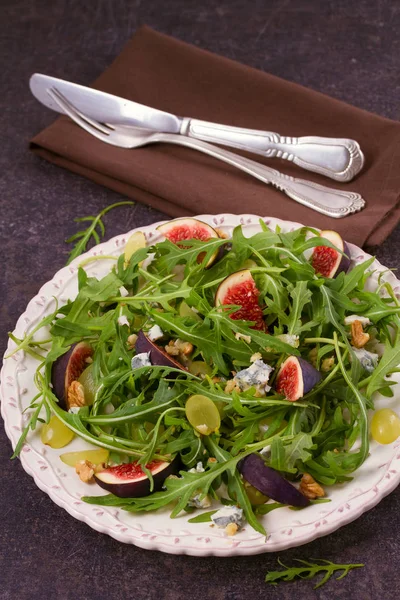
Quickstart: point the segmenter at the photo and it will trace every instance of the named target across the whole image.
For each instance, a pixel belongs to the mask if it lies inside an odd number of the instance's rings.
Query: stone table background
[[[66,262],[67,248],[63,240],[76,231],[73,217],[96,213],[105,206],[122,198],[118,195],[32,156],[27,149],[28,140],[55,117],[29,94],[28,79],[35,70],[89,85],[109,64],[141,24],[148,24],[160,31],[394,119],[399,119],[400,5],[397,1],[290,0],[201,0],[86,0],[0,0],[0,142],[1,332],[1,352],[5,349],[8,333],[32,296]],[[192,599],[235,600],[279,598],[299,598],[375,600],[397,598],[400,592],[398,569],[400,514],[400,493],[398,489],[372,510],[345,528],[308,545],[281,553],[284,562],[303,557],[319,557],[339,562],[365,562],[367,568],[354,571],[341,582],[331,581],[315,592],[312,582],[302,581],[273,588],[263,582],[266,571],[277,567],[275,554],[236,558],[200,558],[162,554],[121,544],[75,520],[39,490],[17,461],[10,461],[11,446],[2,429],[0,433],[0,456],[3,478],[0,488],[0,599],[5,600],[32,600],[39,598],[96,600],[100,599],[169,600]],[[132,209],[119,209],[107,215],[107,237],[160,219],[164,215],[138,204]],[[384,264],[394,268],[400,265],[400,226],[383,245],[373,250]]]

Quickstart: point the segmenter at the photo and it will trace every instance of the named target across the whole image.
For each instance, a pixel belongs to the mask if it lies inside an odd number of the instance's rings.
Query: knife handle
[[[180,134],[214,143],[225,145],[258,154],[270,158],[275,157],[285,159],[292,162],[306,170],[316,172],[341,182],[348,182],[362,169],[364,162],[364,157],[359,145],[355,140],[338,138],[329,138],[313,136],[299,137],[285,137],[275,133],[235,127],[193,119],[183,118]]]

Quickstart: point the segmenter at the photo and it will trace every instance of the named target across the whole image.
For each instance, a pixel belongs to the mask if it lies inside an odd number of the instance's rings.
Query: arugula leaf
[[[372,257],[371,258],[356,266],[351,269],[348,273],[344,274],[343,279],[343,284],[340,290],[341,294],[346,296],[351,292],[358,287],[367,270],[373,263],[376,258]]]
[[[222,355],[217,348],[215,337],[216,332],[211,329],[203,322],[195,323],[191,320],[185,317],[178,317],[171,313],[164,312],[162,313],[150,310],[150,313],[155,322],[165,331],[174,332],[180,338],[191,343],[199,348],[202,352],[206,362],[212,360],[216,367],[224,374],[228,374],[228,368]]]
[[[67,318],[57,320],[50,330],[51,335],[63,338],[68,341],[77,340],[91,336],[92,332],[88,328],[84,326],[74,322]]]
[[[105,230],[102,218],[106,214],[111,210],[117,207],[125,205],[134,205],[134,201],[125,201],[121,202],[115,203],[105,208],[96,216],[91,216],[74,219],[77,223],[90,222],[89,227],[85,230],[80,231],[75,234],[66,240],[67,243],[77,242],[69,254],[68,264],[78,256],[85,252],[90,239],[93,238],[97,245],[100,241],[100,236],[103,237],[105,233]],[[100,230],[100,234],[96,230],[97,226]]]
[[[312,293],[307,287],[307,281],[298,281],[290,291],[290,295],[292,299],[292,307],[287,321],[288,333],[295,335],[299,333],[303,330],[303,325],[301,319],[302,314],[305,306],[311,301]]]
[[[285,450],[283,442],[280,437],[276,437],[273,441],[271,445],[270,452],[269,466],[274,469],[280,471],[285,471],[285,461],[286,457],[285,454]]]
[[[371,397],[373,393],[381,388],[383,388],[390,383],[385,379],[392,370],[400,364],[400,335],[398,334],[393,348],[387,341],[384,352],[377,366],[372,375],[367,387],[366,392],[367,396]]]
[[[312,438],[310,435],[304,432],[300,432],[293,437],[287,444],[284,444],[280,438],[275,438],[271,445],[271,455],[269,463],[271,467],[277,470],[296,474],[297,470],[295,467],[297,461],[307,462],[311,457],[311,450],[314,446]]]
[[[103,302],[108,300],[111,296],[115,296],[118,292],[119,288],[123,285],[123,281],[120,280],[115,273],[111,272],[100,280],[93,278],[88,278],[85,284],[81,290],[82,297],[87,297],[93,302]]]
[[[158,243],[156,247],[156,261],[161,270],[165,270],[170,273],[173,268],[180,264],[184,263],[188,265],[193,265],[201,254],[202,266],[205,267],[219,247],[226,244],[226,240],[218,238],[211,238],[205,241],[194,239],[184,241],[184,245],[178,245],[168,240]]]
[[[269,352],[274,351],[282,353],[297,355],[300,353],[290,345],[275,337],[258,330],[253,329],[247,325],[247,321],[235,320],[231,319],[226,312],[222,312],[221,309],[214,308],[208,315],[209,319],[214,322],[220,321],[225,327],[225,332],[227,333],[231,330],[242,335],[250,337],[253,342],[263,349],[268,348]]]
[[[213,511],[208,511],[194,517],[193,517],[187,521],[190,523],[201,523],[210,522],[212,521],[211,517],[218,511],[216,510],[211,510]]]
[[[344,572],[336,578],[338,580],[343,579],[352,569],[366,566],[362,563],[356,564],[336,564],[328,560],[320,559],[310,559],[316,561],[313,563],[300,559],[293,559],[304,566],[297,567],[287,567],[278,557],[278,562],[280,566],[284,567],[284,570],[276,571],[269,571],[265,578],[265,582],[275,585],[282,581],[290,582],[296,578],[307,579],[311,579],[320,574],[325,573],[324,577],[314,587],[315,590],[323,585],[339,570]]]

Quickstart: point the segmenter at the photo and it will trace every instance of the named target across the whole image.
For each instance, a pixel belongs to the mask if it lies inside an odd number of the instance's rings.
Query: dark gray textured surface
[[[113,59],[138,26],[144,23],[184,40],[321,91],[387,117],[399,118],[400,7],[398,2],[362,0],[358,2],[305,0],[203,1],[90,0],[84,3],[73,0],[0,0],[0,99],[1,151],[0,156],[1,322],[1,350],[6,346],[6,331],[11,330],[30,298],[65,262],[67,250],[62,241],[75,231],[73,217],[96,213],[109,203],[120,200],[119,196],[36,158],[27,151],[27,140],[51,121],[54,117],[30,96],[27,78],[36,70],[88,85]],[[330,583],[314,593],[311,582],[284,584],[275,589],[263,583],[265,571],[276,568],[276,555],[225,559],[170,556],[120,544],[72,518],[39,490],[17,461],[9,462],[11,447],[3,431],[0,435],[2,482],[0,496],[2,523],[0,529],[0,598],[5,600],[58,599],[192,599],[238,600],[250,598],[390,599],[399,597],[400,583],[397,566],[400,497],[398,489],[361,518],[330,536],[281,554],[284,561],[305,557],[321,557],[340,562],[366,562],[366,569],[352,572],[345,580]],[[107,216],[107,235],[111,236],[131,228],[158,220],[162,215],[138,205],[131,210],[121,208]],[[386,266],[400,266],[400,227],[375,253]]]

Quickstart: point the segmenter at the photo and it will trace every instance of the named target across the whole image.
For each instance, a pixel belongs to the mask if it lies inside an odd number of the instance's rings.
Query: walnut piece
[[[239,332],[238,332],[236,333],[235,334],[235,338],[238,340],[242,340],[247,343],[250,344],[252,340],[251,336],[243,334]]]
[[[169,355],[174,356],[186,357],[193,352],[193,345],[189,342],[178,339],[174,341],[172,340],[165,346],[165,350]]]
[[[92,481],[96,468],[94,464],[87,460],[82,460],[77,462],[75,466],[75,470],[79,477],[84,483],[88,483]]]
[[[310,363],[315,367],[316,367],[317,361],[317,356],[318,350],[316,346],[309,351],[308,356]]]
[[[324,359],[321,364],[321,371],[325,372],[329,372],[333,367],[335,363],[335,361],[334,357],[331,357]]]
[[[232,536],[236,534],[238,530],[239,529],[237,524],[235,523],[229,523],[225,528],[225,532],[228,536]]]
[[[250,362],[252,363],[258,360],[262,360],[262,354],[259,352],[255,352],[250,358]]]
[[[325,492],[323,488],[318,484],[310,474],[304,472],[300,485],[300,490],[308,499],[313,499],[325,496]]]
[[[219,228],[214,228],[219,237],[219,238],[223,239],[227,239],[229,238],[228,234],[224,232],[224,231]]]
[[[356,320],[351,323],[351,339],[352,345],[356,348],[363,348],[370,338],[370,334],[363,332],[363,326],[361,322]]]
[[[240,392],[240,388],[239,387],[234,379],[230,380],[228,380],[225,387],[224,392],[230,394],[228,393],[232,393],[234,391]]]
[[[68,389],[67,398],[67,403],[69,408],[74,407],[81,407],[85,406],[85,402],[84,389],[82,385],[79,381],[75,380],[71,384]]]
[[[165,351],[171,356],[178,356],[179,354],[179,350],[178,348],[172,340],[171,340],[168,345],[165,346]]]
[[[135,334],[131,334],[127,339],[127,345],[129,349],[131,349],[135,348],[135,346],[138,336]]]

